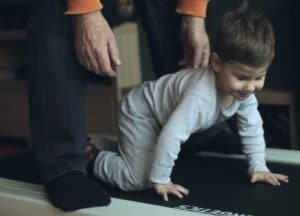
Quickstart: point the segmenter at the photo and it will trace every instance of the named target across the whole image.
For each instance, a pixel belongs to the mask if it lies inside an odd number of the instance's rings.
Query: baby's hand
[[[251,183],[260,182],[266,183],[270,184],[274,186],[279,186],[281,185],[280,182],[284,182],[287,183],[288,181],[288,176],[280,174],[264,171],[257,171],[256,173],[255,171],[251,177]]]
[[[174,184],[171,181],[170,183],[164,184],[162,184],[154,183],[154,188],[157,193],[162,196],[164,201],[168,201],[168,194],[172,194],[178,197],[179,198],[183,198],[183,195],[188,195],[189,192],[188,189],[187,189],[180,185]]]

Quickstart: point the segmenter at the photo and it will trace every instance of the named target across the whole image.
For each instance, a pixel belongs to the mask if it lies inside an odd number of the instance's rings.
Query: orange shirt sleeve
[[[103,7],[103,6],[100,1],[101,0],[67,0],[67,9],[65,12],[65,14],[69,15],[84,14],[94,12],[102,9]]]
[[[197,16],[205,18],[206,16],[207,5],[209,0],[179,0],[177,5],[176,12],[182,14],[188,15]]]

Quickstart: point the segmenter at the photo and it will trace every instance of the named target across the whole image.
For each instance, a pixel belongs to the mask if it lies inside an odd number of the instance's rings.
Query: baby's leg
[[[154,153],[156,143],[160,128],[154,119],[130,114],[127,112],[122,112],[119,119],[119,141],[118,152],[105,151],[101,151],[96,158],[94,168],[94,174],[105,182],[127,191],[134,190],[141,190],[152,187],[149,179]]]
[[[116,137],[103,135],[99,136],[93,136],[89,137],[87,141],[86,152],[87,152],[89,161],[94,161],[99,152],[104,150],[107,151],[111,151],[116,152],[118,151],[117,147],[118,143],[118,139]]]

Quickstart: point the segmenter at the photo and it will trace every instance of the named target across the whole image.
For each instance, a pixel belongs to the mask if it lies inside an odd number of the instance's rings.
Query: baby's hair
[[[225,13],[220,23],[214,46],[214,50],[223,62],[229,62],[233,61],[245,64],[249,66],[256,67],[262,66],[271,63],[273,59],[275,50],[275,40],[272,25],[262,14],[255,12],[249,11],[247,0],[242,0],[236,11]]]

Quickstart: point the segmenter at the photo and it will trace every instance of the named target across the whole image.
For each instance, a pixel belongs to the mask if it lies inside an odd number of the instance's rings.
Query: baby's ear
[[[217,53],[213,52],[211,54],[211,63],[212,67],[215,72],[219,72],[221,69],[222,64],[221,60],[218,55]]]

